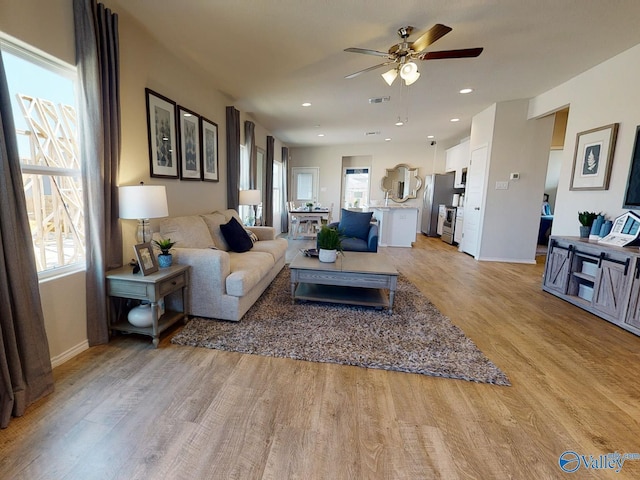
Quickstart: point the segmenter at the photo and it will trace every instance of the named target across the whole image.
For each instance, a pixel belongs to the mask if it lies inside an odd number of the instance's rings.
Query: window
[[[343,204],[344,208],[366,208],[369,203],[369,168],[344,168],[344,177]]]
[[[28,214],[37,267],[41,278],[84,267],[85,252],[84,231],[84,211],[79,151],[75,94],[76,82],[76,68],[0,39],[0,48],[2,52],[16,130]]]

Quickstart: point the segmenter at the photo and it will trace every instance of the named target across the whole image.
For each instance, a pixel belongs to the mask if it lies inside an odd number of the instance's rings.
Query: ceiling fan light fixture
[[[408,62],[403,64],[400,70],[400,75],[403,80],[405,80],[406,85],[410,85],[414,83],[418,79],[420,75],[417,65],[413,62]]]
[[[398,74],[397,69],[394,68],[382,74],[381,75],[387,84],[390,86],[392,85]]]

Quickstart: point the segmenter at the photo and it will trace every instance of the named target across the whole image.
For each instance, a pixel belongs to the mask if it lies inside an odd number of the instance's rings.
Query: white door
[[[477,258],[479,254],[481,225],[483,216],[482,207],[485,185],[485,177],[487,165],[488,147],[484,146],[472,151],[470,165],[468,170],[465,194],[464,216],[463,229],[463,238],[462,245],[463,251]]]
[[[298,207],[310,202],[313,203],[317,202],[318,192],[319,167],[292,167],[292,180],[291,184],[292,188],[291,199],[296,205]]]

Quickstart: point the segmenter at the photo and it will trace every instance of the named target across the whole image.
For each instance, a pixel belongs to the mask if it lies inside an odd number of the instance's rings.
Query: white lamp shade
[[[119,187],[119,204],[120,218],[127,219],[144,219],[168,217],[168,210],[167,199],[165,186],[151,185],[137,185],[133,186],[123,186]]]
[[[239,205],[257,205],[261,203],[261,190],[241,190],[239,193]]]
[[[394,68],[382,74],[381,75],[387,84],[390,86],[392,85],[398,74],[396,69]]]
[[[400,74],[401,78],[405,80],[406,85],[410,85],[418,79],[420,75],[418,71],[417,65],[413,62],[408,62],[401,67]]]

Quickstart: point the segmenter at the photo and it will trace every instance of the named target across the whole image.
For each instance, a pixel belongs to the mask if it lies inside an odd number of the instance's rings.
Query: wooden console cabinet
[[[640,336],[640,250],[636,247],[621,248],[608,246],[577,237],[567,237],[551,236],[549,243],[543,282],[543,290],[559,297],[623,328]]]

